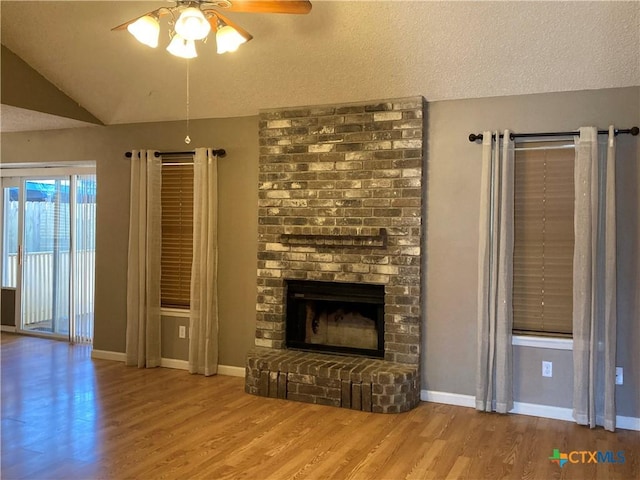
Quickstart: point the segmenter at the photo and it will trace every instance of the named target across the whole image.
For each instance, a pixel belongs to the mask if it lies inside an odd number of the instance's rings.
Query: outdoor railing
[[[32,252],[23,255],[23,288],[22,292],[23,300],[22,317],[24,327],[54,318],[54,284],[57,284],[57,316],[68,316],[69,282],[69,252],[60,252],[57,259],[56,272],[54,272],[54,252]],[[82,278],[82,296],[77,296],[74,305],[74,315],[93,315],[93,301],[95,289],[95,250],[78,252],[75,256],[75,278]],[[8,257],[8,278],[12,279],[15,286],[17,275],[17,255],[11,253]]]

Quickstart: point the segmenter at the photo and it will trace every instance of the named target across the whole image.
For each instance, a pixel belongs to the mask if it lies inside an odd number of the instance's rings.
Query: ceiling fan
[[[171,40],[167,49],[173,55],[184,58],[192,58],[197,56],[194,41],[205,40],[211,31],[215,32],[218,53],[220,54],[237,50],[240,45],[252,39],[252,35],[216,9],[222,9],[230,12],[304,14],[310,13],[312,6],[309,0],[176,0],[175,6],[159,8],[135,18],[113,28],[112,31],[127,30],[140,42],[153,48],[157,47],[160,28],[159,19],[169,16],[170,36]]]

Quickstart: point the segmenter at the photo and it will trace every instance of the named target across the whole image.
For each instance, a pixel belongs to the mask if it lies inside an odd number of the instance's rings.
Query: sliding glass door
[[[44,177],[21,177],[2,180],[9,186],[4,188],[3,209],[3,253],[2,257],[3,287],[10,286],[16,287],[17,331],[65,337],[76,343],[91,343],[93,334],[93,302],[94,292],[96,179],[94,175],[61,175]]]
[[[22,282],[21,329],[25,331],[45,332],[60,335],[69,335],[70,243],[70,208],[69,199],[70,181],[68,177],[31,180],[25,180],[24,185],[27,199],[24,203],[24,236],[22,246]]]

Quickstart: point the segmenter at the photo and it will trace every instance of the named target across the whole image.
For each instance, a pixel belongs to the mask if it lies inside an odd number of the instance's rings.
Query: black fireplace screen
[[[286,324],[287,348],[379,357],[384,357],[384,285],[305,281],[292,281],[287,281],[287,305]]]

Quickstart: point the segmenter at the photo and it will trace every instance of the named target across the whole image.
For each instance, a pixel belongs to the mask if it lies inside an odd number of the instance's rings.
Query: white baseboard
[[[629,430],[640,431],[640,418],[632,417],[620,416],[616,416],[616,428],[624,429]]]
[[[184,360],[165,358],[161,358],[160,366],[164,368],[169,368],[183,370],[189,370],[189,365],[188,361]]]
[[[475,406],[475,397],[468,395],[444,392],[424,390],[421,390],[420,395],[420,399],[423,401],[439,403],[474,408]]]
[[[227,376],[240,377],[245,378],[245,368],[241,367],[222,365],[218,365],[218,374]]]
[[[559,407],[521,402],[514,402],[514,407],[509,413],[525,415],[574,422],[572,408]],[[425,401],[466,407],[475,408],[475,396],[437,391],[421,390],[420,395],[420,400]],[[640,431],[640,418],[632,417],[616,416],[616,428],[628,430]]]
[[[3,325],[0,326],[0,331],[5,332],[11,333],[15,333],[17,330],[15,326]]]
[[[241,367],[230,366],[224,365],[218,365],[218,370],[217,374],[227,376],[240,377],[244,378],[245,374],[245,368]],[[160,367],[169,368],[184,370],[189,370],[189,365],[188,361],[182,360],[162,358]]]
[[[124,362],[126,361],[126,354],[121,352],[117,352],[100,350],[92,349],[91,356],[93,358],[107,360],[119,361]]]
[[[126,360],[126,353],[107,351],[93,349],[91,354],[92,358],[125,362]],[[225,365],[218,365],[218,374],[221,375],[237,377],[245,377],[245,368]],[[160,366],[164,368],[169,368],[183,370],[188,370],[188,361],[184,360],[166,358],[162,358]]]
[[[514,402],[514,408],[508,413],[520,414],[525,415],[574,422],[572,408],[543,405],[520,402]]]

